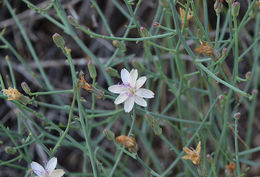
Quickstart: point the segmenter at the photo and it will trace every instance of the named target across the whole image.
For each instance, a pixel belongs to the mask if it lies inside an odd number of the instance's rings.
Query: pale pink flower
[[[137,80],[138,75],[138,71],[136,69],[132,69],[130,73],[125,69],[125,68],[121,70],[121,77],[123,84],[113,85],[108,88],[109,91],[114,93],[119,94],[119,95],[114,102],[116,104],[120,104],[124,102],[124,108],[125,112],[130,112],[132,109],[135,103],[141,106],[146,107],[148,103],[142,98],[152,98],[154,97],[154,93],[150,90],[142,88],[141,88],[144,84],[147,79],[145,76],[141,77]]]
[[[38,163],[33,161],[31,164],[32,171],[38,176],[35,177],[62,177],[64,175],[64,171],[61,169],[55,169],[55,168],[57,164],[57,158],[54,157],[50,159],[46,165],[45,168]]]

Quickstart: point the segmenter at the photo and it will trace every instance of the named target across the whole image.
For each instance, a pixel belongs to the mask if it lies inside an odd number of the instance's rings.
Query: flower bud
[[[216,12],[218,14],[222,12],[223,6],[222,1],[224,0],[216,0],[214,4],[214,9]]]
[[[233,117],[235,118],[233,119],[239,119],[241,115],[241,114],[242,113],[238,112],[236,113],[235,113]]]
[[[62,36],[57,33],[55,33],[52,37],[54,42],[56,46],[60,48],[64,48],[65,44],[65,42]]]
[[[95,79],[97,75],[96,69],[92,61],[90,59],[88,62],[88,66],[87,64],[90,75],[90,77],[93,79]]]
[[[26,94],[31,95],[32,93],[31,94],[31,89],[30,88],[26,82],[22,82],[21,85],[21,86],[25,93],[28,93]]]
[[[218,98],[219,99],[221,108],[223,108],[225,103],[225,96],[223,95],[219,95]]]
[[[112,43],[114,47],[118,48],[118,47],[120,43],[118,40],[113,40]]]
[[[148,37],[149,35],[149,33],[147,29],[143,27],[140,27],[141,36],[144,37]]]
[[[74,19],[75,18],[70,15],[67,17],[69,22],[74,26],[78,26],[78,24],[76,20]]]
[[[255,89],[253,89],[251,93],[251,99],[249,100],[252,100],[256,98],[258,91]]]
[[[126,47],[124,43],[125,42],[121,42],[117,40],[113,40],[113,42],[112,42],[114,47],[118,48],[119,49],[123,52],[127,51],[126,50]]]
[[[115,136],[114,132],[113,132],[109,130],[105,129],[103,132],[106,137],[110,140],[115,140]]]
[[[16,154],[17,151],[15,147],[6,146],[4,149],[6,153],[12,155]]]
[[[120,76],[117,70],[111,67],[107,67],[106,70],[106,71],[110,76],[120,78]]]
[[[153,25],[154,28],[157,28],[161,25],[157,22],[154,22]]]
[[[252,73],[250,71],[246,73],[245,77],[247,81],[251,80],[252,76]]]
[[[233,17],[236,18],[238,16],[240,8],[240,3],[238,2],[234,2],[232,5],[232,7],[231,12]]]
[[[211,163],[213,159],[211,155],[209,154],[208,153],[206,157],[208,162]]]
[[[223,57],[227,56],[228,52],[227,48],[223,48],[222,51],[222,57]]]

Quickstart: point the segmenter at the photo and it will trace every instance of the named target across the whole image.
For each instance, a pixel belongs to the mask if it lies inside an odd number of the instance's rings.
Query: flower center
[[[132,97],[135,93],[136,89],[135,91],[135,88],[130,85],[130,83],[126,83],[128,84],[121,84],[122,86],[127,88],[128,92],[125,94],[129,97]]]

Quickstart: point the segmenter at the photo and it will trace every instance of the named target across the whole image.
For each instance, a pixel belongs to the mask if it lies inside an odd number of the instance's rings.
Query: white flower
[[[37,176],[35,177],[62,177],[64,175],[64,171],[61,169],[55,169],[55,168],[57,164],[57,158],[54,157],[50,159],[45,167],[45,168],[38,163],[33,161],[31,164],[31,167],[33,171]]]
[[[119,94],[119,95],[114,102],[115,104],[119,104],[124,102],[124,108],[125,112],[129,112],[133,109],[134,103],[136,103],[141,106],[146,107],[148,103],[142,98],[153,98],[155,94],[151,91],[147,89],[141,88],[144,84],[147,78],[145,76],[141,77],[137,80],[138,75],[138,71],[136,69],[132,69],[130,73],[125,69],[125,68],[121,70],[121,77],[123,84],[113,85],[108,88],[109,91],[114,93]]]

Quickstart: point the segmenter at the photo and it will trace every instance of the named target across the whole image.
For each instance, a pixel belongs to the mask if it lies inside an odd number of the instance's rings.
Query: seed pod
[[[123,135],[119,135],[121,136],[116,137],[116,142],[121,144],[127,148],[128,148],[132,149],[136,147],[136,142],[135,138],[129,136]]]

